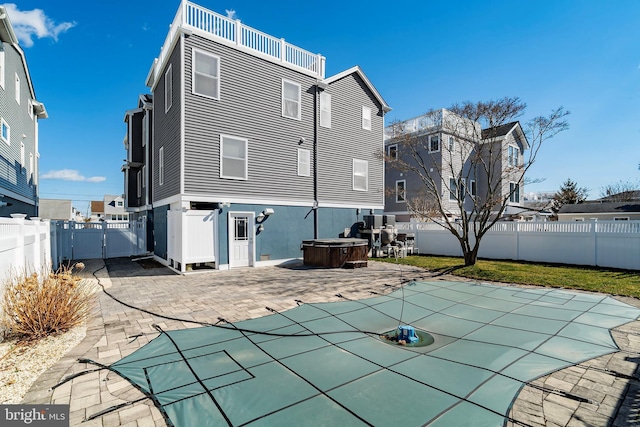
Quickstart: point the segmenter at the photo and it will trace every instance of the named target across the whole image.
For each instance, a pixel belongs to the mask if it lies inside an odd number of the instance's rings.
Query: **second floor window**
[[[511,146],[508,146],[508,165],[513,167],[517,167],[519,164],[519,148],[514,146],[509,145]]]
[[[193,85],[192,92],[196,94],[215,99],[219,99],[220,95],[220,59],[216,56],[199,50],[193,49]]]
[[[362,191],[368,191],[368,161],[353,159],[353,190]]]
[[[520,196],[519,192],[520,188],[518,184],[511,181],[510,186],[510,194],[509,198],[510,202],[515,203],[519,203],[520,201]]]
[[[390,159],[394,159],[394,160],[398,158],[397,147],[396,143],[392,145],[389,145],[387,148],[387,154]]]
[[[371,130],[371,108],[363,106],[362,109],[362,129],[369,130]]]
[[[6,121],[4,119],[0,119],[0,124],[1,128],[0,137],[5,143],[9,145],[10,143],[10,128]]]
[[[173,95],[172,84],[172,68],[171,64],[170,64],[165,74],[165,80],[164,84],[165,88],[165,114],[171,108],[172,104]]]
[[[220,177],[223,178],[243,180],[247,180],[248,150],[248,140],[246,139],[223,135],[220,135]]]
[[[433,135],[429,137],[429,151],[432,152],[436,152],[440,151],[440,139],[438,135]]]
[[[398,180],[400,181],[396,181],[396,202],[400,203],[401,202],[405,202],[406,200],[406,180]]]
[[[470,193],[472,197],[475,197],[477,195],[477,191],[476,182],[475,180],[470,180]]]
[[[282,116],[285,117],[300,120],[301,118],[301,87],[299,84],[282,79]]]
[[[310,176],[310,172],[311,164],[310,165],[311,155],[310,150],[304,149],[298,149],[298,173],[297,171],[298,176]]]
[[[450,152],[453,152],[455,149],[455,142],[453,137],[451,135],[448,140],[448,148]]]
[[[320,92],[320,126],[328,128],[331,128],[331,95],[325,92]]]

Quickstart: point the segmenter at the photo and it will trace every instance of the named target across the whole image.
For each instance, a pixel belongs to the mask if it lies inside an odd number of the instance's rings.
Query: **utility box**
[[[385,226],[395,226],[396,222],[396,216],[394,215],[384,215],[383,218],[383,222]]]
[[[380,229],[383,225],[383,216],[381,215],[364,215],[363,217],[365,224],[365,228],[368,229]]]

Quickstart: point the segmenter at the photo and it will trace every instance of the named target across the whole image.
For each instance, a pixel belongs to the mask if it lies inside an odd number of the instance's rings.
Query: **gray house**
[[[384,164],[376,154],[383,148],[384,114],[390,109],[360,68],[354,67],[331,77],[325,78],[325,58],[263,33],[189,2],[182,1],[159,57],[154,61],[146,80],[152,94],[139,97],[138,107],[126,113],[127,128],[127,162],[124,166],[127,209],[138,217],[150,222],[153,233],[153,252],[158,260],[181,271],[205,265],[216,268],[269,265],[301,256],[300,246],[303,239],[336,237],[369,212],[381,213],[384,205]]]
[[[640,220],[640,201],[614,202],[608,202],[594,201],[592,202],[585,202],[577,204],[564,204],[557,213],[558,221],[598,221],[613,220],[617,221]]]
[[[471,212],[474,206],[480,206],[490,197],[501,199],[508,196],[508,206],[503,215],[516,215],[524,209],[520,206],[523,182],[523,153],[528,147],[527,139],[519,123],[514,122],[490,129],[481,129],[480,124],[461,117],[444,108],[412,119],[390,125],[385,129],[385,152],[389,161],[385,171],[385,184],[386,190],[385,213],[396,215],[397,221],[408,221],[417,214],[408,208],[409,203],[419,212],[420,220],[434,219],[455,220],[460,211],[459,204],[467,212]],[[419,168],[433,189],[427,192],[425,182],[416,173],[407,169],[406,165]],[[434,193],[438,194],[445,212],[446,219],[435,209]],[[419,156],[411,156],[413,151]],[[489,190],[489,182],[494,189]]]
[[[13,213],[21,213],[36,217],[38,213],[38,119],[48,118],[44,105],[37,101],[28,68],[25,55],[19,44],[5,8],[0,5],[0,216],[6,217]]]

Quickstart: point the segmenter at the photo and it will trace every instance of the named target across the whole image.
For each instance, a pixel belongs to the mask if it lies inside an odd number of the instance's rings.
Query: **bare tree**
[[[600,196],[604,201],[613,202],[624,202],[638,200],[640,197],[640,184],[637,182],[625,181],[621,180],[616,183],[610,184],[601,189]]]
[[[466,266],[475,264],[481,240],[490,228],[503,216],[508,206],[519,203],[526,172],[533,164],[543,142],[569,127],[565,118],[569,113],[561,107],[554,110],[547,116],[540,116],[529,121],[525,131],[515,119],[523,114],[526,104],[516,97],[507,97],[494,101],[457,104],[448,109],[435,110],[413,121],[393,123],[390,128],[392,140],[398,151],[384,157],[389,167],[418,178],[420,189],[407,189],[406,208],[416,217],[428,218],[451,232],[459,240]]]

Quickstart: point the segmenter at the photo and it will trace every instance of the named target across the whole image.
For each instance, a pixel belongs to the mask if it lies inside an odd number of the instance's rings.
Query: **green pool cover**
[[[527,289],[480,284],[439,282],[412,282],[388,295],[364,300],[302,305],[289,311],[233,324],[165,332],[148,344],[109,367],[148,395],[160,409],[170,426],[286,426],[319,425],[342,426],[374,425],[379,426],[502,426],[520,389],[531,380],[559,369],[619,350],[612,338],[609,329],[639,318],[640,310],[607,296],[548,289]],[[429,346],[411,348],[385,342],[379,334],[395,330],[399,324],[410,325],[433,336],[436,340]]]

